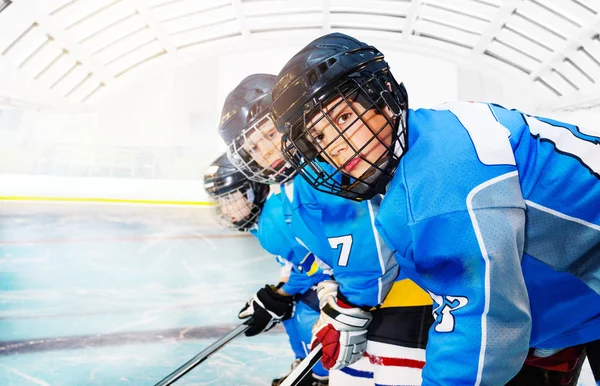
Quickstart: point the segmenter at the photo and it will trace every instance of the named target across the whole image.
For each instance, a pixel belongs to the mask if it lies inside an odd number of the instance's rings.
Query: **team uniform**
[[[282,279],[288,276],[281,287],[286,293],[295,297],[296,303],[292,318],[282,321],[296,359],[304,359],[310,350],[311,334],[311,329],[319,316],[318,300],[313,286],[324,280],[331,279],[328,274],[319,269],[309,272],[305,272],[301,269],[302,263],[307,264],[314,260],[314,256],[303,246],[298,243],[291,234],[285,222],[282,209],[281,199],[272,193],[265,202],[256,228],[249,231],[257,238],[264,249],[275,256],[282,267]],[[323,378],[328,376],[328,372],[325,368],[319,363],[313,367],[313,374]]]
[[[421,369],[424,365],[428,329],[432,322],[431,313],[431,297],[401,273],[392,252],[381,239],[373,224],[382,198],[359,203],[318,192],[308,185],[303,178],[298,177],[282,186],[282,195],[285,218],[298,242],[310,249],[317,257],[311,264],[303,263],[303,270],[309,272],[318,268],[331,271],[339,284],[338,295],[345,303],[371,310],[373,319],[368,329],[366,353],[363,359],[338,371],[331,371],[330,384],[385,385],[398,384],[399,379],[403,385],[418,385],[421,380]]]
[[[521,368],[530,348],[556,350],[600,339],[600,138],[585,134],[575,126],[543,118],[537,118],[495,105],[478,103],[453,103],[440,106],[437,110],[419,109],[408,113],[408,151],[401,159],[374,223],[383,238],[394,251],[402,271],[430,293],[434,301],[435,322],[429,333],[426,364],[423,370],[423,385],[498,385],[507,383]]]

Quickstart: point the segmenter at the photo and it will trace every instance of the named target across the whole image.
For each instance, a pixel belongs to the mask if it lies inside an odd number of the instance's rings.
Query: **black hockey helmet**
[[[316,189],[355,200],[369,199],[382,192],[391,179],[401,156],[406,151],[407,141],[406,121],[408,108],[408,97],[404,86],[393,78],[388,64],[379,50],[352,37],[339,33],[333,33],[321,37],[308,44],[285,65],[279,74],[272,92],[273,101],[271,112],[276,126],[284,135],[282,151],[289,163]],[[355,158],[361,156],[361,152],[376,141],[385,146],[386,150],[378,159],[367,161],[369,168],[359,176],[351,176],[343,170]],[[359,149],[343,135],[354,124],[367,126],[372,132],[372,138]],[[327,154],[333,143],[343,139],[355,153],[339,165]],[[329,143],[323,143],[311,133],[319,120],[326,120],[338,132]],[[347,105],[353,116],[351,123],[342,129],[327,115],[335,109]],[[367,125],[365,115],[370,111],[385,117],[386,125],[376,128]],[[390,143],[386,143],[377,136],[385,129],[392,132]],[[335,171],[323,167],[322,160],[330,163]]]
[[[218,222],[227,227],[245,231],[252,229],[257,223],[263,206],[269,193],[269,186],[248,180],[245,176],[232,165],[225,153],[216,159],[209,167],[204,174],[204,189],[214,201],[215,214]]]
[[[281,136],[274,126],[270,115],[271,91],[277,77],[269,74],[255,74],[247,77],[233,90],[229,93],[223,106],[219,128],[219,134],[226,143],[229,157],[236,167],[249,179],[257,182],[270,184],[284,181],[292,176],[293,171],[285,161],[280,149],[280,142]]]

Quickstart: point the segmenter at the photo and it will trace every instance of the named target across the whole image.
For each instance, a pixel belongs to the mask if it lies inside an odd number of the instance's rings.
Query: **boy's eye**
[[[351,115],[351,113],[343,113],[338,117],[337,122],[338,124],[342,124],[346,123],[349,119]]]
[[[315,133],[311,133],[311,137],[314,142],[316,143],[320,143],[324,139],[324,135],[321,133],[313,132]]]

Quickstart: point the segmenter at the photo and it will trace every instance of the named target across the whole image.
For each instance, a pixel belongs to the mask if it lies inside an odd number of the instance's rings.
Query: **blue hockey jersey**
[[[398,275],[398,266],[390,249],[384,244],[374,226],[374,221],[381,199],[378,197],[368,202],[354,202],[314,190],[302,177],[298,176],[293,181],[282,185],[284,208],[284,213],[296,239],[316,255],[317,259],[313,264],[333,273],[335,279],[339,284],[339,292],[352,304],[359,306],[376,306],[382,303]],[[414,286],[414,291],[423,292],[420,288]]]
[[[313,286],[323,280],[330,279],[329,275],[321,270],[305,271],[302,267],[312,263],[315,259],[314,255],[303,246],[299,244],[291,232],[289,225],[285,221],[283,210],[282,202],[277,194],[271,194],[267,199],[261,212],[257,228],[250,232],[257,237],[262,247],[268,252],[285,261],[278,261],[283,265],[287,261],[291,263],[291,270],[288,281],[282,286],[283,291],[291,295],[300,294],[305,292]]]
[[[383,238],[394,251],[402,270],[429,292],[434,300],[434,324],[431,329],[427,349],[427,362],[423,371],[423,385],[503,385],[520,370],[529,348],[563,348],[600,338],[600,139],[581,132],[577,127],[547,119],[533,117],[497,106],[479,103],[454,103],[443,105],[436,110],[422,109],[408,113],[408,150],[401,160],[378,213],[376,225]]]

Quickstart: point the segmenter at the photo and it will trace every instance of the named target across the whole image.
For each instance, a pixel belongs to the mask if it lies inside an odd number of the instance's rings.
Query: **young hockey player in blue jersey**
[[[359,201],[385,195],[374,225],[395,253],[402,271],[429,292],[434,301],[435,322],[429,332],[426,364],[423,370],[423,385],[502,385],[510,381],[525,363],[544,370],[543,378],[515,379],[510,383],[575,385],[583,357],[583,345],[600,337],[600,139],[586,134],[575,126],[484,103],[450,103],[434,109],[409,110],[405,87],[395,81],[381,52],[344,34],[330,34],[315,40],[294,56],[282,69],[272,93],[272,112],[277,128],[284,133],[283,150],[289,162],[317,190]],[[563,363],[562,369],[553,365],[557,359]],[[323,161],[331,165],[333,172],[322,165]]]
[[[284,218],[298,241],[318,256],[313,266],[321,265],[332,270],[337,282],[324,282],[319,285],[321,316],[314,329],[315,339],[324,343],[323,362],[327,369],[342,369],[330,373],[330,384],[379,385],[397,384],[394,379],[400,378],[406,386],[420,384],[428,329],[432,322],[430,297],[413,282],[403,277],[398,278],[398,268],[392,253],[380,238],[373,224],[380,200],[376,198],[368,202],[358,203],[321,193],[313,189],[301,177],[283,184],[281,196],[284,209]],[[281,137],[269,117],[270,95],[258,92],[255,86],[257,79],[269,79],[274,82],[275,76],[257,74],[247,78],[227,97],[223,111],[220,132],[227,144],[230,158],[245,175],[256,181],[276,184],[292,177],[292,172],[280,153]],[[309,264],[305,269],[312,270]]]
[[[268,185],[248,181],[230,162],[225,154],[214,161],[204,175],[204,187],[214,201],[214,208],[218,222],[226,227],[249,232],[258,238],[263,248],[275,256],[282,267],[279,286],[264,286],[242,309],[238,314],[242,320],[252,315],[254,322],[245,335],[253,336],[270,329],[281,320],[296,358],[292,365],[292,369],[305,357],[310,349],[311,335],[311,326],[317,321],[319,314],[317,292],[311,287],[331,277],[318,269],[308,274],[299,269],[299,265],[315,259],[310,253],[285,232],[286,228],[281,211],[280,200],[273,196],[267,198],[269,191]],[[312,374],[305,377],[300,385],[323,386],[328,384],[328,372],[319,364],[312,369]],[[278,386],[286,377],[273,380],[272,386]]]

